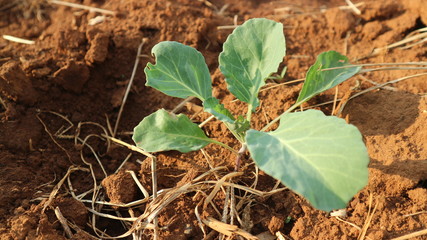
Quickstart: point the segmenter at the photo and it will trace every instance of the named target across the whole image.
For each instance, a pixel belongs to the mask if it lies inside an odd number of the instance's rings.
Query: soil
[[[253,118],[252,127],[258,129],[279,115],[295,101],[302,84],[277,84],[281,82],[302,78],[319,53],[332,49],[346,54],[353,63],[423,62],[427,59],[426,42],[413,46],[390,48],[371,56],[373,50],[402,40],[412,32],[427,26],[427,5],[424,0],[364,0],[359,7],[361,14],[357,15],[352,10],[339,8],[347,4],[341,0],[271,1],[204,0],[150,1],[76,0],[72,2],[114,11],[116,15],[106,15],[35,0],[0,1],[0,33],[35,41],[33,46],[0,39],[0,95],[3,103],[0,108],[0,239],[84,239],[105,238],[125,233],[132,225],[114,219],[92,215],[91,209],[96,209],[106,214],[125,217],[137,217],[143,215],[150,200],[128,207],[110,206],[106,203],[128,203],[146,198],[132,176],[132,171],[148,194],[152,195],[150,159],[132,151],[114,144],[108,145],[101,135],[110,133],[107,127],[109,123],[114,127],[126,86],[130,79],[138,47],[144,38],[138,70],[119,125],[117,137],[132,144],[129,132],[144,117],[160,108],[171,110],[183,100],[169,97],[145,86],[144,66],[154,58],[150,56],[151,48],[158,42],[168,40],[178,41],[196,48],[204,55],[212,75],[215,95],[236,114],[246,112],[246,105],[236,101],[226,88],[223,77],[217,68],[222,45],[232,30],[217,27],[232,25],[237,15],[237,25],[253,17],[264,17],[283,23],[287,46],[287,55],[279,71],[286,65],[287,73],[284,80],[269,81],[268,86],[275,86],[260,93],[261,104]],[[242,204],[239,213],[242,221],[235,225],[262,239],[275,239],[278,231],[287,239],[390,239],[427,229],[427,76],[423,75],[368,92],[348,101],[341,116],[359,128],[363,135],[370,155],[369,184],[349,203],[342,221],[312,207],[302,198],[288,190],[265,196],[249,196],[243,191],[234,192]],[[211,168],[225,166],[215,174],[220,177],[233,172],[235,158],[229,151],[209,144],[203,151],[184,154],[174,151],[157,154],[158,189],[183,188]],[[158,219],[160,239],[202,239],[204,235],[197,217],[222,219],[212,206],[201,209],[200,203],[212,190],[200,188],[177,196],[160,211]],[[354,77],[339,86],[338,98],[353,95],[377,84],[422,72],[422,70],[396,70],[375,72]],[[220,122],[213,120],[202,128],[210,136],[238,149],[238,143]],[[242,163],[243,176],[232,177],[233,182],[247,186],[254,184],[254,166],[248,157]],[[259,171],[255,188],[266,193],[274,188],[276,180]],[[193,117],[195,122],[203,122],[209,115],[198,113],[200,102],[193,101],[180,111]],[[307,102],[305,109],[334,99],[335,88]],[[220,213],[225,203],[225,196],[221,190],[212,201]],[[220,239],[218,232],[204,225],[206,239]],[[72,229],[67,233],[55,212],[59,210]],[[329,115],[333,111],[332,103],[316,107]],[[152,239],[152,230],[138,231],[143,239]],[[104,16],[103,21],[94,25],[88,24],[96,17]],[[105,201],[105,205],[89,203],[92,198]],[[367,227],[366,238],[358,235],[363,226]],[[410,239],[427,239],[426,234]],[[215,180],[212,174],[207,179]],[[93,189],[100,195],[94,196]]]

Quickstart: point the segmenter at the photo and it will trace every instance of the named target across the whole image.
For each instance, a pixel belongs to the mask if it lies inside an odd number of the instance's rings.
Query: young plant
[[[314,96],[341,83],[360,71],[360,67],[350,66],[347,58],[334,51],[325,52],[319,55],[314,65],[308,70],[305,82],[296,103],[281,115],[279,127],[275,131],[265,132],[272,122],[261,131],[250,129],[251,115],[259,105],[258,94],[266,79],[277,70],[285,55],[285,41],[282,24],[266,19],[251,19],[235,29],[225,42],[219,58],[219,68],[224,75],[230,92],[240,100],[248,104],[248,110],[245,116],[236,117],[213,96],[210,74],[202,54],[193,48],[176,42],[161,42],[153,47],[152,52],[156,58],[156,65],[148,63],[145,72],[147,80],[146,84],[170,96],[184,98],[191,96],[196,97],[202,101],[204,110],[223,122],[241,143],[243,152],[246,146],[252,158],[260,169],[280,181],[286,186],[304,197],[316,208],[327,211],[335,209],[345,208],[349,200],[362,188],[367,184],[369,158],[360,133],[356,127],[347,123],[342,119],[332,116],[325,116],[321,111],[313,110],[291,112],[296,108]],[[218,144],[236,152],[233,148],[207,137],[202,130],[184,114],[175,115],[161,109],[142,120],[134,130],[133,139],[137,146],[148,152],[175,150],[182,152],[196,151],[211,143]]]

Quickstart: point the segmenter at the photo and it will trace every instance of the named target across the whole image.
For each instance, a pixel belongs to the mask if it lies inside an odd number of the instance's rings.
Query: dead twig
[[[412,47],[423,43],[427,41],[427,28],[423,28],[416,30],[408,35],[407,37],[402,40],[388,45],[384,47],[378,48],[374,48],[372,52],[369,54],[358,58],[355,60],[360,60],[371,57],[379,55],[382,52],[399,47],[402,49],[407,49]],[[409,42],[414,42],[414,43],[404,46],[406,44],[411,43]]]
[[[378,206],[379,201],[377,200],[375,205],[373,209],[372,210],[373,197],[372,192],[369,196],[369,206],[367,216],[365,220],[365,222],[359,234],[357,239],[360,240],[364,240],[368,229],[372,221],[372,219]]]
[[[109,10],[102,9],[100,8],[92,7],[80,4],[73,3],[57,0],[49,0],[49,3],[65,6],[75,8],[91,11],[89,12],[95,12],[103,14],[114,15],[116,15],[116,12]]]
[[[151,159],[152,182],[153,200],[154,201],[156,200],[157,196],[157,171],[156,162],[157,160],[155,156],[147,152],[146,152],[139,148],[135,146],[129,144],[116,138],[107,136],[108,135],[103,135],[103,137],[105,137],[123,146],[127,147],[133,151],[139,152],[140,153],[146,156]],[[156,214],[153,218],[154,230],[154,240],[158,239],[158,231],[157,227],[158,223],[157,216]]]
[[[56,207],[54,211],[56,216],[64,230],[68,238],[72,238],[73,235],[69,226],[68,225],[66,218],[64,217],[59,208],[60,207]]]
[[[422,230],[415,232],[399,237],[391,239],[392,240],[402,240],[411,239],[417,237],[424,236],[422,235],[427,235],[427,229],[423,229],[425,230]]]
[[[57,142],[52,134],[49,130],[47,126],[44,122],[39,115],[43,112],[40,112],[36,114],[37,119],[38,119],[43,126],[45,131],[50,137],[55,144],[62,150],[64,151],[68,158],[71,163],[73,163],[73,162],[70,155],[66,149]]]
[[[16,37],[9,35],[2,35],[2,37],[6,40],[18,43],[26,44],[30,45],[35,44],[35,41]]]
[[[419,73],[421,74],[417,74],[404,77],[383,83],[372,87],[355,94],[348,99],[348,101],[342,104],[337,114],[338,117],[341,114],[345,107],[347,102],[352,99],[356,97],[371,91],[377,89],[381,88],[387,85],[395,83],[412,78],[423,76],[427,75],[427,73]]]
[[[239,228],[235,225],[227,224],[219,221],[211,217],[209,217],[205,219],[202,219],[202,222],[209,227],[220,233],[230,237],[233,236],[238,235],[250,240],[258,240],[258,238],[247,232]]]
[[[59,181],[50,194],[48,200],[44,203],[43,208],[41,212],[42,214],[44,213],[46,208],[50,206],[51,203],[55,197],[61,187],[64,183],[68,176],[73,172],[78,170],[83,171],[88,171],[88,169],[74,166],[70,166],[68,170],[64,177]]]
[[[356,4],[354,4],[349,0],[345,0],[348,5],[353,12],[358,15],[362,14],[361,13],[361,11],[354,5]]]
[[[124,94],[123,98],[119,111],[114,128],[112,137],[115,137],[120,121],[123,110],[129,93],[133,83],[136,73],[139,63],[141,55],[142,48],[145,43],[148,40],[145,38],[143,38],[141,43],[138,48],[134,66],[131,76],[131,77],[128,83],[125,94]]]

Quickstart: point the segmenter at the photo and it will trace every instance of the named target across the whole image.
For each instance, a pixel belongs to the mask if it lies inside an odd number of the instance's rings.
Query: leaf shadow
[[[416,184],[423,180],[427,178],[426,174],[427,170],[427,159],[420,160],[406,159],[405,160],[395,161],[388,165],[386,165],[382,162],[376,159],[371,159],[369,166],[371,168],[376,169],[387,175],[391,176],[396,175],[410,180]],[[385,178],[384,181],[388,181]]]
[[[356,125],[364,136],[383,135],[389,136],[387,135],[399,134],[414,123],[419,114],[418,107],[420,103],[420,97],[414,94],[398,91],[391,91],[382,90],[374,92],[370,92],[360,96],[350,101],[347,105],[343,113],[343,116],[348,116],[349,122],[354,125]]]

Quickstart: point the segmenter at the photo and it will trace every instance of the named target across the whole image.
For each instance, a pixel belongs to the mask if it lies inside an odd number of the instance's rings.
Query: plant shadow
[[[350,101],[349,102],[343,112],[343,116],[347,116],[351,124],[356,125],[364,136],[383,135],[388,135],[399,134],[414,123],[419,114],[418,106],[420,102],[420,98],[418,95],[397,91],[380,90],[375,92],[370,92],[360,96]]]

